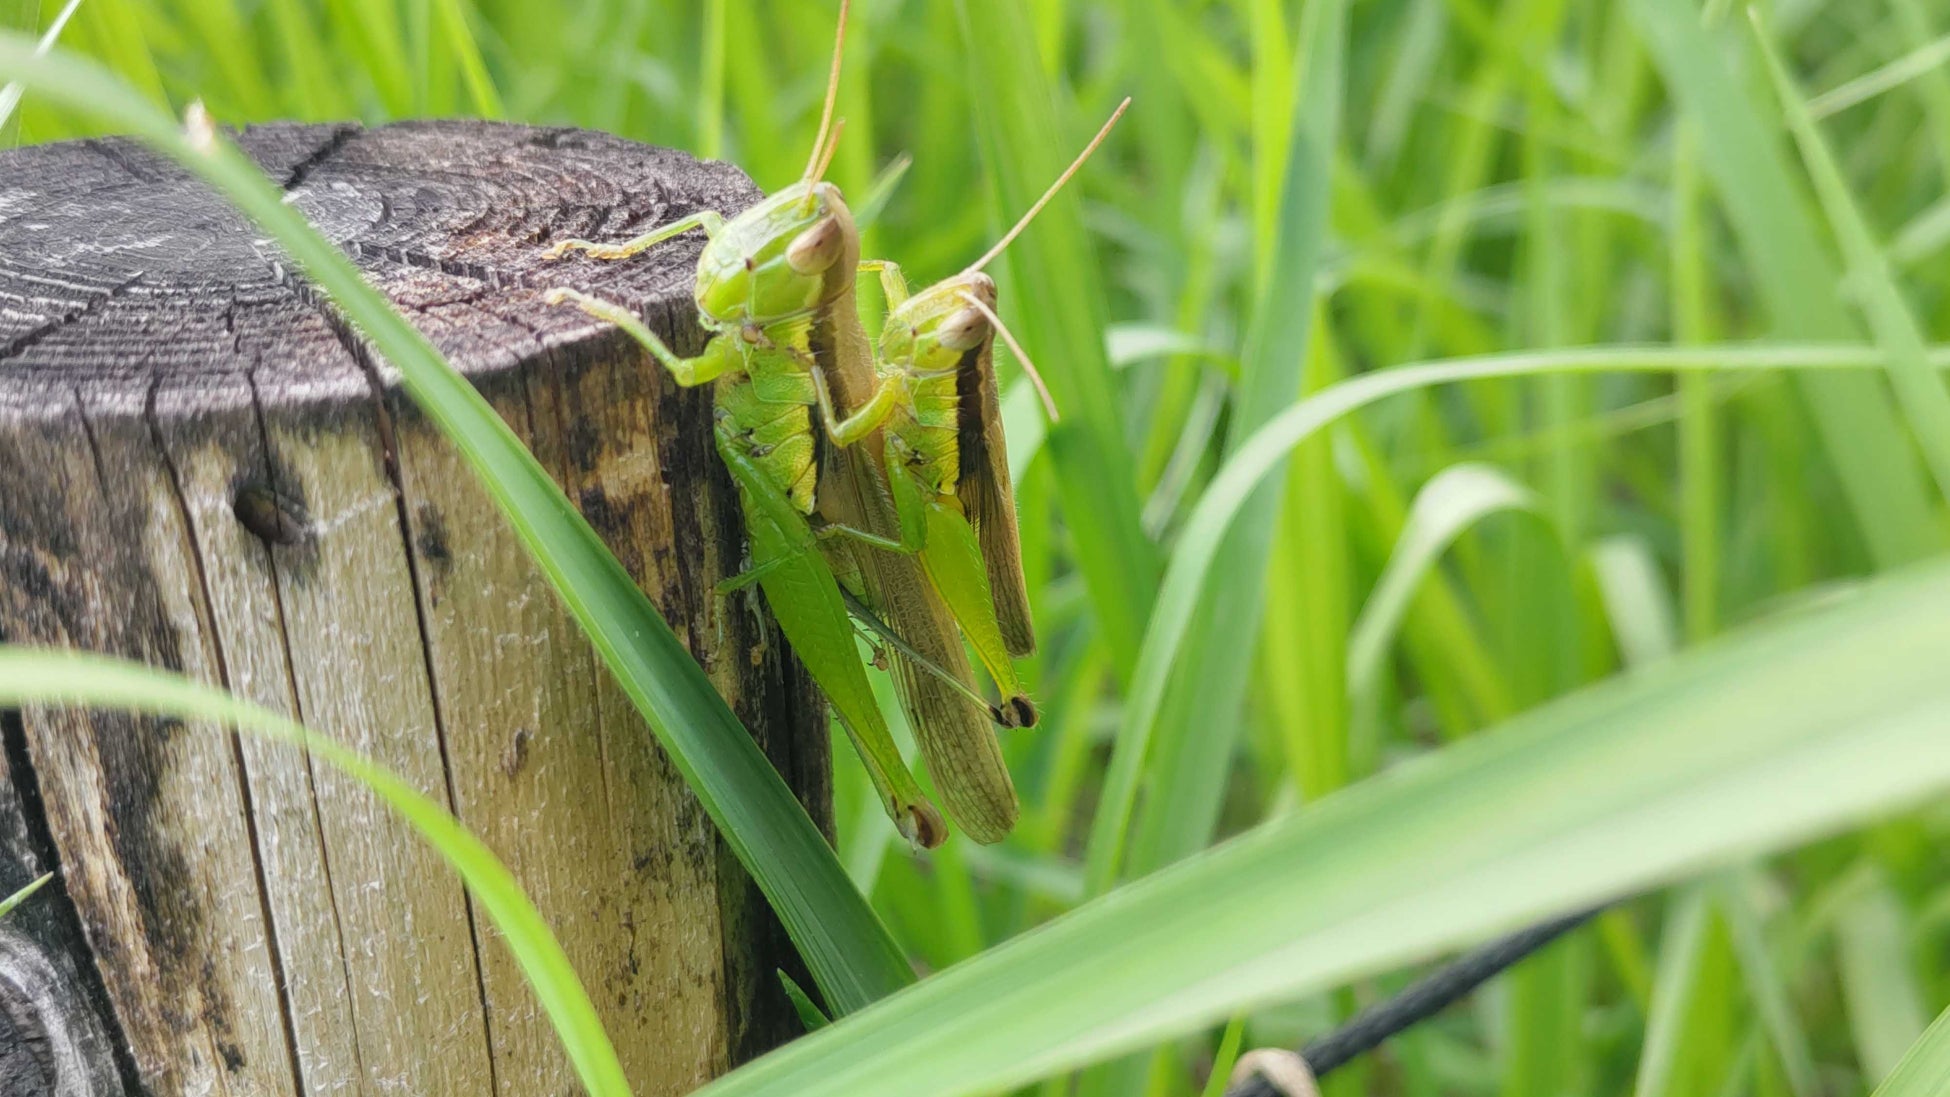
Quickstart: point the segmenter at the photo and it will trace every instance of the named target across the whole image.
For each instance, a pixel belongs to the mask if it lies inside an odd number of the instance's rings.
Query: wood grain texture
[[[14,150],[0,165],[0,639],[106,651],[179,671],[298,718],[384,764],[454,811],[507,861],[562,939],[642,1094],[676,1094],[779,1041],[794,1026],[773,972],[797,963],[748,879],[463,462],[402,394],[393,374],[250,227],[193,180],[127,142],[106,139]],[[208,728],[101,713],[26,711],[12,722],[0,791],[0,887],[52,863],[63,874],[40,919],[0,945],[0,1067],[89,1080],[59,1093],[571,1094],[574,1077],[506,951],[439,859],[355,783],[293,751]],[[708,392],[680,390],[614,331],[539,300],[547,285],[565,283],[633,307],[677,346],[698,345],[689,291],[699,241],[685,238],[627,264],[541,263],[541,248],[564,235],[617,239],[705,206],[733,214],[759,195],[736,169],[587,132],[471,123],[409,123],[380,128],[275,125],[240,133],[243,146],[489,398],[624,561],[815,814],[829,828],[826,738],[817,698],[767,620],[743,609],[715,620],[711,586],[742,563],[736,498],[710,447]],[[7,982],[10,955],[30,956],[53,972],[30,992]],[[54,1018],[69,1062],[56,1070],[41,1038]]]

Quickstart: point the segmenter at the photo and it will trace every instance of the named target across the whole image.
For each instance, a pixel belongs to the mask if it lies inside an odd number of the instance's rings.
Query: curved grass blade
[[[1417,494],[1390,557],[1348,635],[1347,686],[1350,698],[1364,698],[1375,685],[1392,638],[1420,585],[1453,541],[1477,523],[1502,511],[1524,511],[1542,517],[1541,504],[1534,493],[1491,465],[1463,464],[1449,467],[1430,479]]]
[[[1587,555],[1613,641],[1626,668],[1642,666],[1669,656],[1680,647],[1671,591],[1667,587],[1654,550],[1643,538],[1632,534],[1614,534],[1593,545]]]
[[[346,257],[310,227],[250,161],[222,138],[192,145],[169,117],[97,65],[61,53],[35,58],[29,39],[0,33],[0,76],[18,79],[39,94],[122,127],[203,178],[274,237],[402,376],[413,399],[464,454],[729,843],[771,903],[835,1012],[846,1013],[913,981],[912,969],[798,802],[665,622],[551,478],[468,381],[450,368],[427,339],[395,312]]]
[[[180,676],[130,662],[82,653],[13,648],[0,651],[0,707],[65,704],[130,710],[234,726],[253,735],[299,747],[362,782],[410,824],[447,860],[495,925],[548,1016],[585,1088],[595,1097],[626,1097],[631,1090],[594,1007],[545,920],[495,854],[444,808],[389,771],[336,742],[278,714]]]
[[[1950,787],[1950,681],[1941,672],[1941,652],[1950,641],[1950,566],[1876,579],[1823,611],[1805,611],[1538,708],[1498,728],[1363,783],[1095,901],[705,1087],[703,1097],[951,1097],[996,1091],[1440,952],[1538,917],[1631,893],[1858,824],[1873,815],[1920,803]]]
[[[1722,346],[1620,347],[1512,353],[1427,362],[1364,374],[1294,404],[1257,431],[1224,466],[1184,525],[1184,533],[1160,587],[1113,752],[1092,834],[1122,832],[1136,801],[1139,778],[1158,720],[1168,670],[1180,654],[1201,591],[1223,536],[1256,487],[1280,464],[1290,450],[1342,416],[1384,398],[1442,384],[1476,380],[1613,370],[1639,372],[1880,367],[1881,354],[1862,346],[1810,347]],[[1114,872],[1115,843],[1093,841],[1089,852],[1093,879]],[[1950,357],[1939,347],[1931,362],[1939,369]]]

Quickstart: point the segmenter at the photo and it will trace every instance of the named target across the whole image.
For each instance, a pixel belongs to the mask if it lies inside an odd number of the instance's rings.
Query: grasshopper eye
[[[961,309],[944,319],[936,329],[936,338],[940,345],[952,351],[966,351],[979,345],[988,337],[989,331],[987,319],[980,311],[972,307]]]
[[[976,296],[991,308],[995,308],[998,292],[994,280],[985,273],[977,272],[965,278],[964,289]]]
[[[796,237],[788,247],[786,253],[787,264],[794,272],[804,275],[818,274],[830,268],[839,258],[844,246],[844,239],[837,219],[829,215]]]

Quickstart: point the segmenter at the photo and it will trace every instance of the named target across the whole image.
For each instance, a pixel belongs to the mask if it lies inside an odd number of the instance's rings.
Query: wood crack
[[[79,321],[111,300],[128,292],[143,281],[144,275],[139,273],[103,292],[98,293],[54,319],[0,344],[0,364],[21,356],[33,346],[59,331]]]
[[[289,998],[277,928],[272,912],[257,817],[240,731],[233,727],[227,731],[257,896],[260,916],[265,929],[268,958],[277,990],[280,1026],[284,1035],[295,1095],[307,1093]],[[156,414],[156,398],[162,382],[158,377],[151,385],[142,416],[160,461],[176,512],[188,540],[197,593],[206,615],[215,616],[209,578],[193,512],[184,496],[182,475],[165,439]],[[220,686],[227,693],[235,693],[223,637],[213,633],[210,642]]]
[[[309,750],[299,751],[311,811],[312,833],[317,846],[334,933],[337,942],[338,967],[348,1001],[353,1000],[353,984],[343,918],[338,899],[338,886],[333,875],[331,848],[323,829],[325,810],[318,797],[314,757]],[[276,615],[276,630],[287,687],[293,708],[293,719],[302,727],[308,727],[303,698],[295,676],[296,656],[290,642],[290,627],[283,596],[283,580],[277,554],[267,546],[261,547],[270,576],[270,591]],[[278,487],[272,445],[254,372],[247,374],[252,420],[266,459],[261,471],[266,483]],[[354,1031],[350,1046],[356,1077],[366,1077],[359,1036],[359,1010],[351,1009],[350,1018]],[[280,997],[289,1005],[290,987],[280,986]],[[294,1062],[301,1063],[303,1058],[294,1048]]]
[[[400,551],[404,556],[413,593],[414,618],[419,634],[446,799],[445,808],[457,819],[461,818],[443,699],[433,654],[434,646],[424,610],[428,593],[414,548],[405,487],[400,469],[397,437],[385,387],[370,349],[327,302],[313,300],[313,304],[346,351],[365,373],[382,448],[382,462],[395,502]],[[462,893],[483,1027],[483,1038],[490,1053],[493,1045],[494,1008],[488,992],[481,951],[482,938],[475,901],[471,893]],[[499,1067],[491,1052],[487,1057],[491,1093],[500,1093]]]
[[[339,127],[315,150],[292,167],[281,184],[281,188],[287,192],[297,189],[321,165],[339,152],[347,142],[363,130],[357,124],[347,124]]]

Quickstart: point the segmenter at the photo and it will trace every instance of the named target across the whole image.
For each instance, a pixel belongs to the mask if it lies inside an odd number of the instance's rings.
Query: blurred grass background
[[[1122,857],[1086,847],[1162,564],[1222,458],[1280,406],[1343,377],[1423,360],[1577,345],[1882,341],[1906,319],[1925,344],[1950,340],[1950,1],[1776,0],[1761,14],[1860,208],[1862,238],[1803,169],[1789,121],[1740,7],[1690,0],[1354,0],[1341,27],[1308,0],[857,0],[839,109],[849,122],[831,178],[854,195],[901,153],[914,162],[866,241],[925,281],[956,271],[1019,212],[1124,94],[1136,100],[1122,129],[1001,271],[1005,314],[1037,356],[1066,415],[1044,444],[1018,430],[1021,520],[1044,650],[1029,669],[1047,724],[1008,743],[1026,811],[1016,836],[995,849],[956,842],[924,860],[895,847],[850,760],[838,766],[846,864],[915,957],[937,969],[1027,929],[1096,891],[1557,695],[1946,547],[1941,389],[1867,375],[1586,373],[1435,388],[1364,410],[1295,452],[1283,488],[1251,503],[1167,682]],[[1612,912],[1446,1016],[1333,1079],[1329,1093],[1553,1095],[1573,1093],[1812,1094],[1865,1092],[1950,998],[1950,814],[1939,808]],[[85,0],[62,44],[98,58],[173,109],[200,97],[220,122],[467,115],[588,126],[736,161],[767,189],[797,177],[816,118],[836,5],[795,0]],[[1243,1020],[1242,1044],[1298,1043],[1414,973]],[[1216,1034],[1161,1049],[1142,1074],[1155,1094],[1197,1093]],[[82,132],[29,97],[6,141],[46,142]],[[10,27],[45,26],[57,0],[0,0]]]

